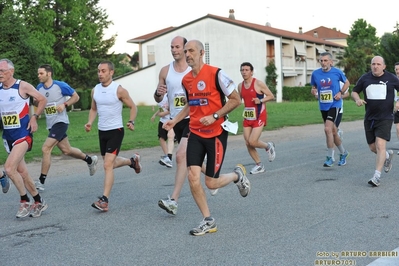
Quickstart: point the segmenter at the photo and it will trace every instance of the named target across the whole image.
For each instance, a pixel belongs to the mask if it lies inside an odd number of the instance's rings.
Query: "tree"
[[[275,96],[276,94],[277,80],[278,76],[276,72],[277,72],[277,69],[275,65],[274,60],[271,60],[268,65],[265,68],[267,74],[265,82],[268,87]]]
[[[347,46],[344,50],[344,54],[338,55],[337,57],[341,61],[336,65],[339,67],[343,67],[347,77],[351,83],[355,83],[361,75],[370,70],[370,64],[371,60],[378,52],[379,39],[376,35],[376,29],[372,26],[362,19],[358,19],[358,20],[354,22],[350,31],[349,36],[347,39]]]
[[[15,13],[11,2],[5,1],[0,3],[0,18],[1,16],[0,25],[0,57],[9,59],[14,63],[15,71],[14,77],[20,78],[30,83],[35,84],[37,81],[37,71],[32,69],[32,65],[39,61],[40,55],[40,48],[38,47],[34,37],[24,26],[24,21]]]
[[[391,33],[385,33],[381,38],[379,50],[380,55],[385,59],[385,62],[387,66],[387,69],[392,72],[394,68],[395,63],[399,61],[399,27],[398,22],[395,27],[395,31]]]
[[[132,57],[131,64],[133,67],[138,68],[139,66],[139,53],[137,50],[133,55]]]
[[[99,0],[20,0],[14,2],[15,13],[20,14],[28,31],[35,37],[35,46],[41,48],[40,59],[32,66],[35,70],[40,64],[49,63],[53,65],[56,79],[65,80],[73,87],[78,88],[91,88],[94,84],[98,83],[97,74],[97,66],[99,62],[111,58],[107,54],[109,49],[115,44],[116,34],[107,40],[103,40],[104,34],[104,30],[111,24],[105,11],[98,6]]]

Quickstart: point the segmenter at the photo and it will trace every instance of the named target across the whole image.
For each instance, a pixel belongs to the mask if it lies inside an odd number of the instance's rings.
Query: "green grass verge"
[[[268,118],[267,127],[263,130],[273,130],[290,126],[299,126],[311,124],[321,124],[322,120],[317,101],[310,102],[287,102],[279,103],[273,102],[267,103]],[[135,124],[136,129],[132,132],[126,129],[124,139],[121,150],[130,150],[158,146],[157,130],[158,120],[152,123],[150,119],[156,109],[156,106],[138,106],[138,115]],[[80,149],[84,152],[89,154],[94,153],[99,153],[99,149],[97,127],[97,120],[95,121],[92,131],[88,133],[84,131],[84,126],[88,118],[88,111],[79,111],[75,112],[69,112],[70,125],[67,133],[71,145]],[[32,151],[28,152],[25,157],[26,162],[41,161],[41,146],[47,136],[48,132],[45,127],[45,119],[43,115],[39,120],[39,128],[38,132],[34,133],[34,142]],[[364,108],[359,108],[351,100],[345,100],[344,107],[344,113],[342,121],[351,121],[363,119],[364,113]],[[238,121],[239,125],[239,130],[238,134],[242,134],[242,120],[243,104],[229,115],[229,120],[232,122]],[[8,154],[4,150],[0,154],[0,164],[3,165]],[[128,109],[123,109],[124,122],[128,120]],[[54,147],[53,155],[61,155],[60,149]]]

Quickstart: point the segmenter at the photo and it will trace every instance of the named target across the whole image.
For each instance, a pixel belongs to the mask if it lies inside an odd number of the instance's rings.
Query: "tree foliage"
[[[379,50],[380,55],[385,59],[385,62],[389,71],[393,72],[394,66],[396,62],[399,62],[399,24],[397,23],[395,27],[395,30],[391,33],[385,33],[381,38]]]
[[[0,18],[1,16],[0,25],[0,58],[6,58],[13,61],[15,69],[15,77],[23,79],[33,84],[37,81],[37,72],[32,70],[32,65],[35,65],[39,61],[40,55],[40,48],[37,44],[36,40],[24,26],[24,21],[15,13],[11,2],[5,1],[0,3]]]
[[[267,66],[265,68],[267,74],[265,82],[268,87],[275,96],[277,92],[277,90],[276,92],[278,73],[277,75],[277,68],[274,62],[274,60],[271,60]]]
[[[344,68],[344,72],[351,83],[356,83],[360,76],[370,70],[370,64],[372,57],[378,54],[378,50],[379,44],[380,39],[376,35],[376,28],[372,26],[362,19],[358,19],[358,20],[354,22],[350,31],[349,36],[347,39],[347,47],[345,47],[344,54],[336,56],[341,61],[336,65]]]
[[[111,23],[104,9],[99,7],[99,0],[4,0],[11,4],[7,7],[14,13],[14,20],[2,19],[0,23],[2,30],[8,26],[13,26],[20,34],[24,34],[24,38],[18,39],[13,39],[15,35],[11,32],[1,34],[7,35],[9,44],[23,51],[24,42],[29,50],[35,50],[37,57],[33,60],[29,59],[27,66],[36,77],[37,69],[40,64],[48,63],[53,66],[56,79],[67,81],[73,88],[89,88],[98,83],[97,72],[97,66],[100,61],[111,59],[107,52],[115,43],[116,35],[104,41],[104,31]],[[26,52],[20,53],[11,52],[1,45],[0,54],[8,52],[9,56],[17,65],[21,62],[28,60]],[[11,20],[15,26],[9,25]]]

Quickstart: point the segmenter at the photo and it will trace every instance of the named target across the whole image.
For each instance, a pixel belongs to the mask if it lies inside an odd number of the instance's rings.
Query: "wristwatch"
[[[219,115],[216,113],[214,113],[213,116],[214,119],[217,120],[219,119]]]

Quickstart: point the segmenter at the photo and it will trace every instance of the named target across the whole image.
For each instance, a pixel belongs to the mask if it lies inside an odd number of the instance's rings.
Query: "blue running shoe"
[[[3,170],[3,175],[0,179],[0,182],[2,187],[2,191],[3,193],[7,193],[10,187],[10,184],[9,179],[5,172]]]
[[[327,156],[323,166],[326,167],[332,167],[334,163],[334,161],[332,157]]]
[[[342,166],[346,165],[346,159],[349,155],[349,152],[347,151],[346,150],[344,154],[340,154],[340,159],[338,163],[338,166]]]

